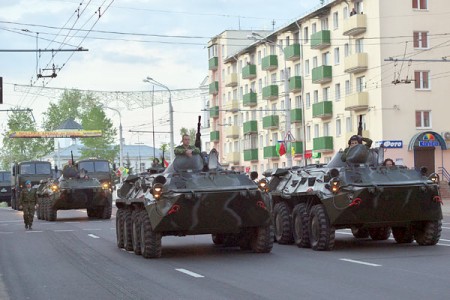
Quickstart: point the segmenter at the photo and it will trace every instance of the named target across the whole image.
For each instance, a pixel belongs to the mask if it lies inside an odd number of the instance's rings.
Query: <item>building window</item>
[[[309,60],[306,60],[305,63],[305,76],[309,76],[310,74]]]
[[[334,50],[334,63],[335,65],[339,65],[340,63],[340,52],[338,47],[337,46]]]
[[[311,141],[311,127],[309,124],[306,128],[306,139],[308,142]]]
[[[337,137],[341,136],[341,119],[336,119],[336,135]]]
[[[351,117],[347,117],[346,120],[346,132],[348,133],[353,131],[352,121]]]
[[[363,53],[364,51],[364,41],[361,37],[361,39],[356,39],[355,42],[355,53]]]
[[[431,128],[431,111],[416,111],[415,113],[415,117],[416,127],[417,129],[430,128]]]
[[[312,23],[311,27],[312,27],[311,33],[314,34],[317,32],[317,27],[316,23]]]
[[[329,99],[329,97],[330,87],[325,87],[327,88],[323,88],[323,101],[328,101]]]
[[[428,48],[428,32],[414,32],[413,34],[414,48],[424,49]]]
[[[261,51],[260,49],[257,53],[257,61],[258,65],[261,65],[262,60]]]
[[[333,15],[333,27],[334,29],[338,29],[339,25],[339,19],[338,12],[334,12]]]
[[[328,121],[327,123],[323,123],[323,136],[328,136],[330,135],[329,132],[330,123]]]
[[[365,87],[365,77],[363,76],[359,77],[357,77],[356,80],[356,92],[358,92],[359,93],[364,91]]]
[[[318,67],[318,61],[317,56],[314,56],[313,59],[313,66],[311,67],[316,68]]]
[[[311,104],[310,99],[310,93],[306,93],[306,108],[310,108]]]
[[[341,97],[340,84],[338,83],[339,84],[335,84],[335,100],[338,101],[342,98]]]
[[[314,126],[314,136],[315,138],[319,137],[319,126],[320,125],[316,124]]]
[[[301,96],[295,96],[295,108],[300,108],[302,107],[301,102]]]
[[[415,74],[415,89],[422,90],[429,90],[430,88],[429,75],[429,71],[415,71],[414,76]]]
[[[321,21],[321,30],[327,30],[329,29],[328,22],[328,18],[326,17],[324,18],[322,18]]]
[[[305,27],[304,30],[304,37],[303,35],[304,40],[304,44],[307,44],[309,40],[309,38],[308,27]]]
[[[347,6],[346,5],[343,9],[343,15],[344,19],[347,19],[349,16],[349,14]]]
[[[350,55],[350,48],[348,43],[345,43],[344,46],[344,56],[347,57]]]
[[[350,82],[351,81],[347,80],[345,82],[345,95],[349,95],[351,93],[351,89]]]
[[[313,103],[318,103],[319,98],[318,91],[319,90],[314,90],[314,94],[313,98],[314,96]]]
[[[428,0],[412,0],[412,7],[413,9],[422,10],[427,10],[428,8]]]
[[[331,60],[330,57],[331,57],[330,52],[326,51],[328,52],[323,53],[322,56],[322,65],[330,65]]]

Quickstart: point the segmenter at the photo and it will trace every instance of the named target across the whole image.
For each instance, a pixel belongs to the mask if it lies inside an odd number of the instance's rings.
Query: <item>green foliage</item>
[[[180,130],[180,142],[181,144],[183,134],[184,135],[187,134],[190,136],[191,144],[192,145],[194,145],[196,136],[196,129],[193,128],[189,129],[182,127]]]

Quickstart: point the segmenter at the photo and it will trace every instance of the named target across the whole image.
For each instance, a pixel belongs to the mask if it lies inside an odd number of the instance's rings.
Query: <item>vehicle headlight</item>
[[[439,182],[439,175],[437,173],[433,173],[429,175],[428,179],[430,180],[434,183],[438,184]]]
[[[104,182],[103,184],[102,182],[102,187],[104,190],[108,190],[110,187],[108,182]]]
[[[57,184],[52,184],[50,187],[53,192],[57,192],[59,188]]]
[[[265,179],[261,179],[260,181],[259,179],[258,185],[259,189],[264,192],[267,192],[269,188],[268,185],[268,181]]]
[[[153,185],[152,190],[152,194],[154,198],[158,200],[161,196],[163,191],[163,184],[159,183],[155,183],[157,184]]]
[[[339,192],[340,186],[341,184],[339,179],[337,178],[332,178],[329,182],[330,187],[329,188],[331,192],[335,194]]]

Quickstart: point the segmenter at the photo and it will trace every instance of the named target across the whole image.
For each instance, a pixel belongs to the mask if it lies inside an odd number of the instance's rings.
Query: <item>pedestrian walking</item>
[[[37,190],[31,187],[31,182],[32,181],[28,180],[25,183],[26,187],[21,192],[19,200],[20,207],[23,209],[23,216],[25,225],[25,229],[27,229],[31,230],[35,212],[35,209],[37,201]]]

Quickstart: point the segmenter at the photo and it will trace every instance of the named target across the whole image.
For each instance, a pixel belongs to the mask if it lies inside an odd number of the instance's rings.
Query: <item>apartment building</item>
[[[362,126],[362,135],[374,140],[374,146],[383,145],[386,157],[392,158],[398,164],[419,168],[425,165],[430,172],[450,169],[450,155],[447,147],[450,140],[450,124],[447,119],[448,109],[446,98],[449,93],[450,64],[446,63],[450,45],[448,34],[450,20],[443,13],[448,6],[444,0],[384,1],[373,0],[348,1],[325,1],[322,6],[275,31],[225,31],[209,41],[209,80],[210,146],[219,149],[221,164],[248,172],[257,170],[260,174],[265,170],[314,163],[327,163],[338,150],[346,148],[348,139],[357,132],[358,126]],[[287,153],[280,156],[280,148]]]

